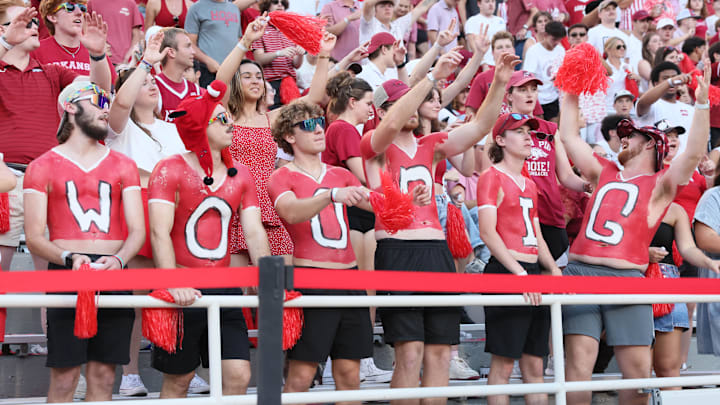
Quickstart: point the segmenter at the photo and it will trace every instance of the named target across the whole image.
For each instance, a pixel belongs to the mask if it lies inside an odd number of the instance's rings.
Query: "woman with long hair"
[[[266,87],[262,68],[258,63],[244,58],[245,54],[256,40],[262,37],[267,25],[262,16],[249,25],[238,44],[222,63],[216,77],[229,85],[229,90],[223,101],[234,120],[233,142],[230,148],[233,159],[249,167],[255,179],[262,219],[273,255],[284,255],[289,259],[293,251],[293,244],[287,231],[283,226],[270,200],[267,189],[269,177],[274,169],[278,148],[272,137],[270,124],[279,110],[266,111]],[[301,99],[318,105],[324,96],[324,85],[327,81],[328,71],[329,55],[335,44],[335,35],[326,33],[322,41],[315,75],[309,93]],[[242,267],[250,264],[244,234],[238,217],[234,216],[231,225],[230,251],[232,255],[232,266]]]
[[[639,62],[637,67],[639,76],[641,77],[640,90],[642,92],[649,90],[650,76],[652,69],[655,65],[655,55],[657,51],[662,45],[662,41],[657,33],[653,32],[651,33],[647,33],[643,39],[642,44],[642,58]]]
[[[626,90],[626,78],[637,82],[641,79],[634,71],[631,65],[628,61],[626,57],[627,48],[625,42],[621,39],[617,37],[612,37],[606,40],[604,47],[604,52],[606,57],[604,61],[604,65],[611,80],[607,91],[606,100],[606,110],[613,111],[614,95],[620,91]]]
[[[530,31],[528,31],[530,35],[525,42],[523,49],[523,59],[524,61],[527,50],[533,45],[540,41],[544,37],[545,33],[545,27],[547,23],[553,21],[552,15],[546,11],[538,11],[533,17],[531,22]]]

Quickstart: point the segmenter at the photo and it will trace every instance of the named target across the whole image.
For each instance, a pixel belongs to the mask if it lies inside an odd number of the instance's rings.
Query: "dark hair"
[[[707,41],[695,36],[686,39],[682,46],[682,52],[688,55],[692,53],[696,49],[705,45]]]
[[[67,111],[64,111],[61,120],[61,124],[62,124],[57,133],[57,139],[59,144],[65,143],[69,138],[71,134],[74,129],[74,124],[69,121],[69,115]],[[82,111],[82,107],[78,105],[79,110],[78,114]]]
[[[587,25],[581,23],[577,23],[572,25],[568,28],[568,33],[577,28],[582,28],[587,32],[589,29]]]
[[[233,118],[237,120],[238,118],[242,116],[243,110],[243,105],[245,102],[240,79],[240,68],[242,65],[249,64],[255,65],[260,71],[263,79],[263,92],[261,97],[256,103],[256,110],[261,112],[261,106],[265,103],[266,89],[263,69],[256,61],[248,59],[243,59],[234,74],[229,87],[228,102],[227,107]]]
[[[659,47],[657,51],[656,52],[654,60],[655,62],[655,66],[665,61],[665,57],[673,52],[678,52],[678,54],[681,50],[677,48],[670,46],[662,46],[664,47]]]
[[[504,149],[497,144],[493,138],[493,142],[490,146],[488,150],[488,155],[492,163],[496,164],[502,161],[504,157]],[[504,137],[504,134],[499,135]]]
[[[709,47],[708,52],[709,57],[711,61],[711,63],[714,63],[720,61],[720,59],[716,59],[713,54],[720,54],[720,42],[715,42],[714,44]]]
[[[425,119],[418,114],[418,118],[419,124],[412,132],[416,135],[429,135],[427,134],[423,134],[423,124]],[[438,119],[436,118],[430,121],[430,133],[439,132],[441,129],[441,125]],[[433,87],[428,93],[423,101],[423,103],[427,102],[432,100],[435,92],[441,97],[441,92],[437,87]]]
[[[373,60],[377,58],[380,54],[383,49],[387,49],[392,47],[394,45],[381,45],[374,51],[368,55],[368,60]]]
[[[330,99],[328,106],[329,111],[335,114],[339,115],[346,111],[351,98],[358,100],[362,99],[367,92],[373,93],[373,89],[367,82],[362,79],[353,77],[349,72],[344,71],[333,76],[327,84],[326,91]]]
[[[611,114],[602,119],[600,131],[605,141],[610,141],[610,130],[616,130],[619,122],[624,119],[627,119],[627,117],[621,115],[615,114]]]
[[[567,34],[565,27],[563,24],[557,21],[552,21],[545,25],[545,32],[550,35],[554,38],[564,38]]]
[[[533,16],[531,24],[531,28],[534,30],[536,25],[539,18],[543,16],[547,18],[549,22],[548,23],[553,21],[552,15],[549,12],[545,11],[539,11]]]
[[[653,84],[657,83],[659,79],[660,73],[666,70],[674,70],[678,76],[681,72],[680,68],[675,64],[668,61],[661,61],[652,69],[651,74],[651,83]]]
[[[138,123],[137,118],[134,107],[132,107],[130,111],[129,117],[131,121],[147,135],[161,148],[163,148],[159,141],[153,137],[152,133],[142,124]],[[124,84],[129,78],[136,68],[130,68],[120,72],[116,81],[115,86],[116,94],[121,89]],[[156,110],[152,112],[154,116],[159,119],[161,118]]]
[[[322,109],[315,104],[297,100],[281,108],[272,126],[272,136],[276,143],[288,154],[295,155],[291,145],[285,140],[285,136],[293,134],[294,124],[305,119],[323,115]]]
[[[648,32],[644,37],[642,41],[642,55],[643,59],[647,61],[651,66],[654,66],[655,56],[649,51],[648,47],[649,43],[654,36],[660,36],[655,32]]]
[[[271,5],[273,0],[260,0],[259,5],[260,14],[262,14],[267,11],[269,11],[269,9]],[[286,10],[288,9],[289,5],[289,4],[288,0],[281,0],[281,2]]]

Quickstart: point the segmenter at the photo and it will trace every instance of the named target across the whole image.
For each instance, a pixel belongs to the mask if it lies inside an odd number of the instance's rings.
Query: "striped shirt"
[[[273,53],[296,45],[272,25],[268,25],[263,36],[258,40],[253,43],[252,48],[262,50],[266,53]],[[280,80],[288,76],[296,77],[296,72],[293,63],[292,58],[281,56],[274,58],[270,64],[263,66],[265,80],[270,81]]]

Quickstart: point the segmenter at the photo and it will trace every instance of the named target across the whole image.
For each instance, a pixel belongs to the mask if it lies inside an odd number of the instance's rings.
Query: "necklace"
[[[82,46],[78,46],[76,50],[73,52],[72,53],[69,49],[58,42],[56,41],[57,43],[61,48],[63,50],[68,54],[74,58],[75,58],[76,54],[80,51],[81,47]]]
[[[293,165],[298,169],[312,178],[317,181],[317,180],[319,176],[316,176],[311,173],[298,165],[296,162],[292,162]],[[321,170],[320,177],[322,174],[322,168]]]

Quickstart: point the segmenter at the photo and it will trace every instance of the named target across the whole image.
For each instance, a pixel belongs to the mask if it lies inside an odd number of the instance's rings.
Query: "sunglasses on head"
[[[531,132],[538,140],[542,140],[542,141],[546,140],[549,142],[553,142],[554,140],[554,135],[541,132],[537,131],[533,131]]]
[[[63,9],[67,12],[70,13],[74,12],[75,8],[79,8],[80,11],[84,13],[87,12],[87,7],[85,4],[75,3],[66,2],[59,5],[54,9],[53,13],[55,13],[61,9]]]
[[[110,103],[110,100],[107,93],[96,85],[93,84],[82,88],[73,93],[70,97],[66,98],[66,102],[70,103],[74,103],[83,100],[89,100],[91,104],[101,109],[108,108]],[[84,93],[92,90],[93,94],[89,95],[82,96],[80,95]]]
[[[626,45],[622,44],[618,44],[616,47],[616,50],[626,49]]]
[[[39,27],[39,19],[37,18],[33,18],[27,23],[26,28],[26,29],[30,29],[32,26],[34,24]],[[10,22],[3,23],[2,26],[8,26],[10,25],[12,21],[8,21]]]
[[[533,118],[526,114],[512,113],[506,117],[498,132],[501,134],[503,133],[511,117],[514,121],[528,120],[527,119]]]
[[[316,127],[319,126],[324,129],[325,127],[325,117],[319,116],[321,117],[316,117],[304,120],[293,124],[293,127],[298,126],[301,130],[311,132],[315,131]]]
[[[584,37],[588,34],[585,32],[575,32],[570,34],[570,37],[576,38],[577,37]]]
[[[173,16],[173,22],[175,23],[175,27],[178,28],[179,28],[179,16]]]
[[[276,5],[278,5],[282,4],[284,6],[285,5],[283,1],[281,0],[272,0],[271,3],[271,4]]]
[[[217,116],[213,118],[208,121],[208,125],[212,125],[215,121],[219,121],[222,125],[227,126],[230,122],[229,116],[228,116],[227,112],[222,112],[217,115]]]

